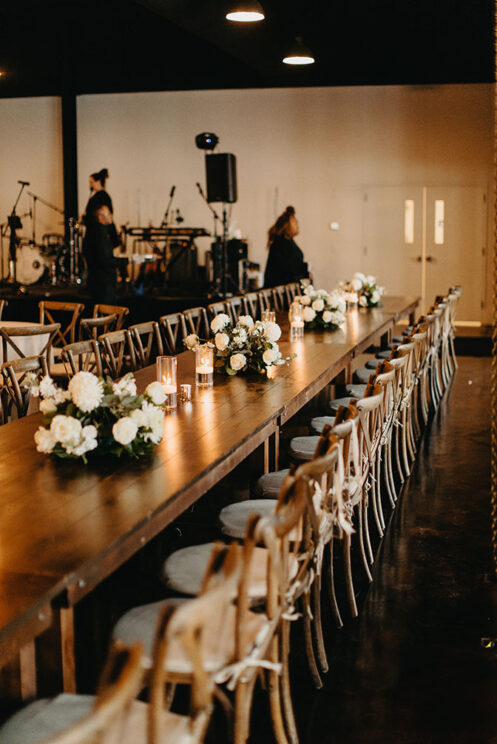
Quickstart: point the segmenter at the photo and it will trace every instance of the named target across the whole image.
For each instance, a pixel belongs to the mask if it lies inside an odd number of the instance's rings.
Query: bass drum
[[[47,267],[46,259],[43,256],[38,246],[32,245],[24,246],[17,250],[17,258],[16,277],[18,282],[25,285],[30,285],[35,283],[41,279]]]

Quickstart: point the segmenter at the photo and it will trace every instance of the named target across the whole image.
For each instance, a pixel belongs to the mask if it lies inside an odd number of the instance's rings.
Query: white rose
[[[147,426],[147,421],[146,417],[144,413],[141,409],[135,409],[129,413],[129,417],[134,421],[138,428],[142,428]]]
[[[278,351],[274,349],[266,349],[263,354],[263,360],[266,365],[267,366],[269,366],[273,363],[278,359]]]
[[[330,311],[324,311],[323,314],[322,319],[323,317],[323,322],[328,323],[330,323],[331,322],[332,314]]]
[[[315,311],[310,307],[305,307],[303,311],[303,318],[305,322],[311,322],[315,319],[316,315]]]
[[[57,405],[71,399],[70,398],[71,396],[68,390],[64,390],[60,388],[57,388],[54,400]]]
[[[163,436],[164,420],[164,414],[163,410],[147,402],[143,402],[141,412],[145,421],[144,428],[151,430],[142,433],[143,438],[156,444],[159,443]]]
[[[97,429],[93,425],[90,425],[83,427],[80,440],[77,444],[71,444],[66,447],[67,452],[76,456],[81,456],[87,452],[96,449],[98,445],[97,436]]]
[[[82,412],[91,412],[99,406],[103,397],[103,383],[93,373],[82,371],[76,374],[70,381],[68,387],[68,391],[73,402]]]
[[[162,405],[166,401],[166,396],[163,388],[161,382],[155,381],[149,384],[145,390],[145,394],[150,398],[152,402],[158,406]]]
[[[379,291],[375,290],[376,291],[373,291],[371,298],[371,302],[375,304],[379,302],[381,296]]]
[[[317,312],[320,312],[324,310],[324,302],[322,299],[318,298],[312,304],[312,309]]]
[[[361,281],[361,284],[365,284],[366,280],[366,276],[361,272],[357,272],[353,275],[353,279],[357,279],[357,280]]]
[[[274,342],[278,341],[281,335],[281,330],[278,324],[271,321],[264,323],[264,335],[270,342]]]
[[[113,383],[113,392],[120,397],[135,396],[137,395],[136,383],[131,373],[127,373],[123,378],[117,382]]]
[[[224,351],[228,347],[229,343],[229,338],[228,334],[222,332],[216,334],[215,338],[215,342],[216,348],[220,351]]]
[[[368,301],[365,295],[361,295],[359,299],[359,303],[362,307],[366,307],[368,305]]]
[[[214,334],[224,329],[230,322],[230,317],[226,314],[222,313],[215,316],[211,322],[211,329]]]
[[[49,414],[54,412],[57,410],[57,406],[54,400],[50,398],[40,401],[39,408],[42,414]]]
[[[314,294],[315,292],[314,288],[312,284],[310,284],[304,288],[304,294],[308,296],[310,296]]]
[[[70,416],[61,415],[59,414],[52,419],[50,427],[50,431],[55,440],[63,445],[76,443],[80,440],[82,428],[81,422],[77,419]]]
[[[115,440],[119,443],[125,446],[131,443],[135,438],[137,434],[138,428],[135,422],[128,415],[119,419],[114,424],[112,428],[112,433]]]
[[[230,366],[234,371],[238,371],[242,369],[246,366],[246,358],[242,353],[238,353],[231,356],[230,361]]]
[[[199,344],[199,336],[193,333],[191,334],[190,334],[184,339],[184,343],[187,348],[191,351],[197,350],[196,349]]]
[[[50,430],[40,426],[34,435],[34,439],[36,446],[37,451],[39,452],[48,454],[52,452],[56,444],[56,441]]]
[[[247,315],[241,315],[238,319],[238,324],[239,326],[243,326],[249,329],[249,330],[253,328],[254,324],[254,322],[251,316]]]
[[[358,291],[362,288],[363,284],[361,280],[357,278],[353,278],[350,284],[352,290],[357,292]]]
[[[303,296],[298,298],[299,303],[305,306],[308,305],[310,305],[311,301],[310,297],[309,297],[306,295]]]
[[[40,382],[39,387],[39,394],[44,398],[53,398],[56,396],[57,390],[56,386],[53,381],[51,377],[45,375]]]
[[[376,277],[372,275],[368,275],[366,278],[366,283],[371,286],[374,286],[376,283]]]
[[[335,311],[333,311],[329,314],[331,315],[330,321],[333,325],[337,325],[337,326],[341,325],[344,321],[344,317],[343,314]]]
[[[341,298],[339,298],[336,304],[337,311],[338,311],[343,314],[346,310],[346,303],[345,299]]]

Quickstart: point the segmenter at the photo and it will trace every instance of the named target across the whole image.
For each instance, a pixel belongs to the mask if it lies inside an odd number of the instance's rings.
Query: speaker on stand
[[[230,153],[218,153],[216,154],[206,154],[205,158],[207,197],[207,203],[218,202],[223,202],[222,221],[223,231],[220,246],[222,252],[221,269],[221,276],[216,279],[221,297],[226,297],[228,292],[228,281],[235,292],[238,292],[238,281],[230,275],[228,267],[227,244],[228,230],[226,205],[236,203],[237,197],[236,156]],[[218,261],[214,260],[214,271]]]

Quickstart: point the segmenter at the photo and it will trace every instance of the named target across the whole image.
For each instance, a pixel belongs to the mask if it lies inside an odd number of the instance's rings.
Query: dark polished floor
[[[490,358],[461,357],[454,383],[421,442],[417,463],[392,519],[376,562],[374,582],[366,593],[360,619],[337,633],[329,631],[331,668],[322,691],[313,693],[298,651],[294,660],[294,692],[302,743],[327,742],[331,744],[387,744],[395,742],[406,744],[488,744],[497,742],[497,650],[482,649],[481,638],[497,636],[497,585],[487,581],[491,570],[490,532],[489,435]],[[271,741],[258,733],[256,741]]]

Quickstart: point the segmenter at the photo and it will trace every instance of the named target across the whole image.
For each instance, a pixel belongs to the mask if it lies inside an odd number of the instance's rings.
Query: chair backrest
[[[93,318],[85,318],[80,320],[80,340],[91,339],[91,338],[95,340],[101,335],[115,330],[119,330],[117,327],[118,317],[117,313]]]
[[[229,314],[226,307],[226,303],[222,301],[218,301],[207,305],[207,311],[209,316],[211,320],[217,315],[221,313]]]
[[[128,328],[129,337],[134,350],[136,368],[142,368],[154,363],[156,356],[163,354],[163,345],[159,325],[156,321],[150,321],[133,325]]]
[[[8,304],[7,300],[2,299],[1,301],[0,299],[0,320],[2,317],[4,309]]]
[[[28,411],[31,395],[30,387],[23,384],[26,380],[27,374],[34,374],[40,377],[46,376],[48,372],[47,362],[45,356],[38,356],[34,357],[27,357],[10,361],[3,364],[1,368],[4,384],[1,392],[3,415],[3,420],[7,421],[11,416],[14,408],[18,419],[26,416]]]
[[[274,308],[277,311],[283,311],[288,309],[289,305],[287,304],[286,285],[280,285],[272,289],[272,294],[273,298]]]
[[[120,330],[123,326],[126,317],[130,312],[128,307],[122,306],[99,304],[94,305],[93,317],[96,318],[102,316],[117,315],[117,320],[115,330]]]
[[[161,330],[162,328],[163,345],[169,355],[174,355],[184,350],[182,342],[187,335],[185,318],[182,313],[174,313],[162,316],[159,320]]]
[[[275,309],[274,306],[273,292],[272,289],[263,289],[258,292],[259,304],[261,318],[264,310],[271,310]]]
[[[285,286],[285,290],[287,302],[287,307],[288,309],[299,292],[299,284],[295,282],[296,283],[290,283]]]
[[[28,337],[45,336],[45,339],[40,339],[39,349],[36,349],[37,355],[42,355],[50,362],[52,346],[55,335],[60,331],[60,323],[53,323],[48,325],[42,325],[36,324],[31,326],[27,325],[21,326],[0,326],[0,336],[2,339],[2,358],[3,362],[9,361],[9,358],[26,358],[26,355],[20,347],[22,346],[22,337]]]
[[[62,358],[68,377],[71,377],[81,371],[88,371],[99,376],[103,376],[103,368],[99,343],[93,339],[88,339],[70,344],[63,347],[62,354]]]
[[[233,325],[236,325],[239,316],[244,314],[244,308],[243,297],[239,296],[230,299],[226,302],[226,306],[228,314],[231,320]]]
[[[83,303],[50,301],[41,301],[38,303],[40,323],[45,324],[49,323],[54,324],[64,317],[66,326],[60,326],[56,334],[53,345],[60,348],[69,343],[76,342],[76,332],[77,322],[84,309]]]
[[[254,320],[260,318],[259,301],[259,297],[257,292],[252,292],[244,295],[243,298],[244,307],[244,311],[246,315],[250,315]]]
[[[208,339],[210,334],[209,321],[206,308],[204,307],[195,307],[181,311],[185,320],[185,327],[184,331],[186,336],[192,333],[197,335],[201,338]]]
[[[126,372],[136,370],[136,364],[134,346],[126,329],[107,333],[102,335],[98,340],[100,344],[102,361],[104,372],[109,374],[114,379],[120,377]]]
[[[164,693],[167,670],[167,658],[169,649],[180,644],[191,664],[192,670],[192,680],[190,702],[190,736],[187,741],[192,744],[200,744],[203,740],[212,710],[212,695],[214,684],[212,673],[207,671],[204,659],[203,640],[206,628],[211,627],[210,637],[218,637],[221,645],[223,641],[222,624],[233,599],[238,595],[242,565],[242,547],[236,544],[230,546],[214,543],[199,595],[195,598],[179,604],[175,603],[166,604],[159,619],[154,643],[153,664],[150,681],[150,699],[148,715],[148,744],[160,744],[164,741],[161,726],[165,704]],[[218,634],[212,632],[212,626],[220,628]]]

